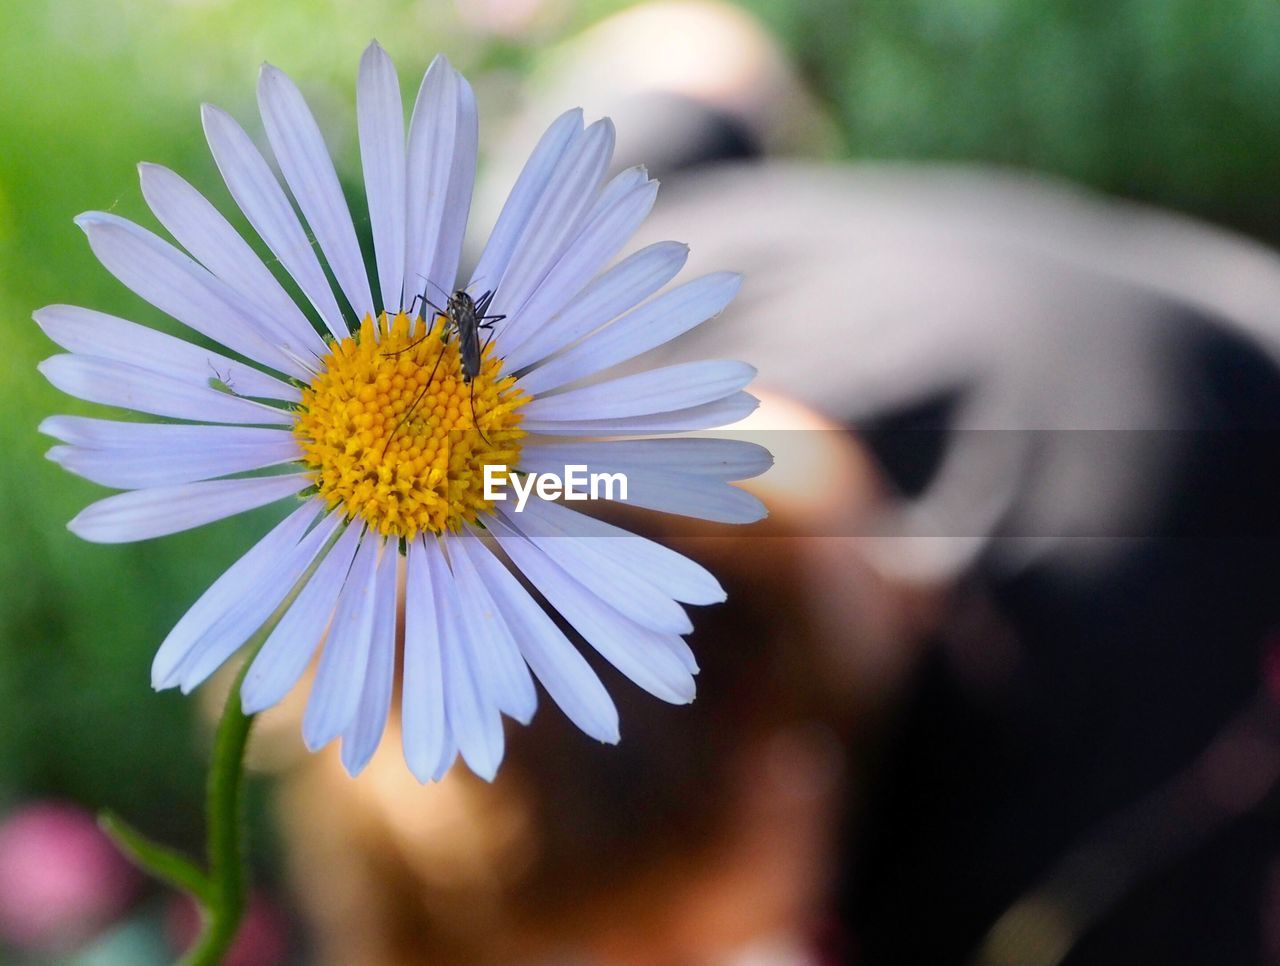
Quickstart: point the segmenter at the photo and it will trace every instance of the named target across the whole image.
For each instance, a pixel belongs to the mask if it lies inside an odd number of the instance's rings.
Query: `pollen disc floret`
[[[493,508],[483,497],[484,466],[515,467],[521,450],[520,407],[531,398],[516,388],[514,376],[500,376],[501,362],[487,349],[479,373],[470,384],[463,381],[456,332],[446,342],[446,322],[441,316],[432,323],[400,313],[390,322],[384,312],[376,325],[367,315],[357,335],[335,342],[320,371],[303,391],[295,431],[320,496],[333,508],[385,535],[411,539],[421,532],[455,531]]]

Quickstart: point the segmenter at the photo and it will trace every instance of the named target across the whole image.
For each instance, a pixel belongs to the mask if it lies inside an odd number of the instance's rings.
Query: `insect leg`
[[[470,391],[470,403],[473,421],[473,425],[484,441],[488,445],[492,445],[485,434],[479,423],[476,413],[474,402],[474,380],[469,381]]]
[[[392,356],[401,354],[412,349],[431,336],[429,330],[427,334],[413,341],[399,350],[384,352],[383,355]],[[449,328],[448,324],[446,324],[441,340],[447,344]],[[443,318],[448,322],[448,316],[437,309],[438,317]],[[436,308],[433,304],[431,308]],[[432,305],[428,301],[427,304]]]
[[[415,295],[408,314],[412,317],[417,317],[417,308],[420,302],[432,308],[437,315],[447,315],[446,311],[438,306],[427,297],[424,292],[423,294]]]
[[[434,286],[448,301],[449,297],[449,293],[422,273],[416,273],[424,282],[423,294],[420,297],[425,301],[426,291],[428,286]]]
[[[379,456],[380,460],[385,454],[386,449],[392,439],[412,416],[426,395],[433,381],[447,347],[447,345],[441,348],[430,375],[413,402],[391,433],[385,439]],[[474,407],[473,409],[473,422],[474,420]]]

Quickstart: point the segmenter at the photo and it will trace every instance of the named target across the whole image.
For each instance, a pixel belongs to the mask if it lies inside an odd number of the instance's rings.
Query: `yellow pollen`
[[[515,376],[499,377],[501,362],[486,348],[478,375],[468,385],[462,377],[458,335],[452,330],[444,342],[445,318],[438,317],[427,332],[427,321],[400,313],[389,322],[385,312],[376,323],[367,315],[357,334],[332,345],[319,373],[304,390],[294,432],[303,450],[303,461],[320,494],[331,509],[341,509],[349,520],[359,517],[381,534],[411,539],[421,532],[455,531],[493,508],[483,498],[485,465],[502,466],[496,476],[505,480],[519,459],[522,437],[519,408],[532,398],[515,386]]]

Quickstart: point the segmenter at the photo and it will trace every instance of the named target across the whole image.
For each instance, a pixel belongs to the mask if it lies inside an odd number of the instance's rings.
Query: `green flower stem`
[[[202,930],[195,944],[181,961],[188,966],[215,966],[222,962],[238,931],[247,905],[248,881],[244,827],[244,757],[255,716],[242,713],[240,689],[257,647],[252,648],[234,680],[216,731],[207,788],[207,872],[180,852],[155,842],[112,813],[104,811],[99,820],[102,828],[135,864],[162,881],[191,895],[200,906]]]
[[[230,947],[242,921],[247,903],[248,883],[244,829],[244,758],[254,718],[242,712],[240,690],[252,660],[245,660],[238,672],[217,727],[207,789],[207,819],[208,901],[202,904],[203,930],[196,944],[182,961],[189,966],[216,966]]]

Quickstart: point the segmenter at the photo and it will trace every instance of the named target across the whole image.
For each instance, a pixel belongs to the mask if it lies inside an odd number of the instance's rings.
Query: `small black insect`
[[[473,380],[480,372],[483,353],[493,335],[493,325],[507,317],[502,314],[487,314],[495,293],[488,291],[475,299],[462,288],[447,297],[446,306],[443,310],[429,299],[425,292],[415,297],[410,312],[416,317],[421,317],[417,311],[420,305],[428,306],[445,321],[441,334],[442,345],[430,375],[416,398],[384,444],[384,450],[389,441],[410,418],[425,396],[431,385],[452,333],[458,334],[462,379],[470,388],[473,423],[483,439],[488,442],[475,416]],[[399,354],[413,348],[429,336],[425,336],[392,354]],[[482,329],[489,332],[482,345],[479,334]]]

